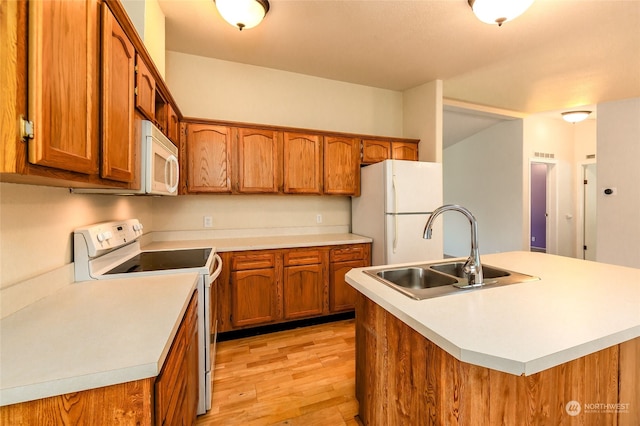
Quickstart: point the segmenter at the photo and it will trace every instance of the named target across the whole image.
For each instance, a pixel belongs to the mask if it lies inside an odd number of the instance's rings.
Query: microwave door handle
[[[165,179],[164,177],[166,187],[168,192],[173,193],[177,190],[179,178],[178,177],[179,172],[178,169],[178,160],[174,155],[170,155],[167,159],[165,163]],[[173,182],[173,165],[175,164],[176,175],[175,184]]]

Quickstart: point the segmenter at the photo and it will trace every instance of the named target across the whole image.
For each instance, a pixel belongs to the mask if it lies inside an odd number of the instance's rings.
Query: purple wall
[[[531,163],[531,238],[530,246],[538,248],[546,248],[546,183],[547,165],[539,163]]]

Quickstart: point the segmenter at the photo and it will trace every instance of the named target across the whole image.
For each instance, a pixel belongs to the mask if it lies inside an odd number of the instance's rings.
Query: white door
[[[583,259],[596,261],[596,200],[597,196],[596,179],[596,164],[584,165],[584,222],[583,227],[584,236]]]
[[[423,239],[423,233],[426,222],[429,215],[425,214],[395,215],[387,214],[385,223],[386,233],[385,250],[383,264],[391,264],[426,261],[439,260],[443,258],[443,239],[442,222],[435,223],[431,240]]]
[[[386,189],[385,212],[390,213],[430,213],[442,204],[442,166],[438,163],[419,162],[411,161],[390,160],[385,162]]]

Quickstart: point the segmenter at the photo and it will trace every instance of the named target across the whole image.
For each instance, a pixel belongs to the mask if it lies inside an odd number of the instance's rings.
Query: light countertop
[[[80,282],[68,285],[44,298],[0,320],[1,345],[0,354],[0,406],[158,376],[198,280],[198,273],[160,275],[134,278]]]
[[[180,248],[205,247],[214,247],[217,252],[222,252],[275,249],[308,247],[334,245],[338,245],[368,243],[373,242],[370,238],[348,233],[341,233],[337,234],[319,234],[297,235],[265,236],[250,237],[228,238],[198,239],[181,239],[177,233],[177,240],[161,241],[154,241],[144,246],[144,250],[160,250]]]
[[[640,269],[622,267],[539,253],[521,252],[482,255],[481,260],[485,264],[540,277],[537,281],[492,288],[486,288],[419,301],[411,299],[362,272],[380,267],[352,269],[346,276],[346,281],[363,294],[433,342],[460,361],[517,375],[530,375],[640,336]]]

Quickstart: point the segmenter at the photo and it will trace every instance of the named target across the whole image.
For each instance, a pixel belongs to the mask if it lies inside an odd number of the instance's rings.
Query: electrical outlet
[[[213,227],[213,225],[212,216],[204,216],[203,219],[203,225],[205,228],[209,228]]]
[[[322,215],[323,214],[317,214],[316,218],[316,222],[317,224],[321,224],[323,220]]]

